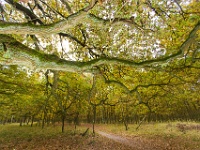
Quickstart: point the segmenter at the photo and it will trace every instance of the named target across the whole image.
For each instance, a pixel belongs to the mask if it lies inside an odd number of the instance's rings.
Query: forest
[[[143,123],[183,121],[200,121],[200,74],[200,0],[194,0],[0,0],[0,7],[0,125],[16,123],[21,126],[26,125],[34,126],[36,124],[42,128],[59,124],[63,133],[67,123],[76,127],[83,123],[93,125],[93,134],[95,124],[120,124],[124,126],[125,130],[129,130],[129,125],[136,124],[138,129]]]

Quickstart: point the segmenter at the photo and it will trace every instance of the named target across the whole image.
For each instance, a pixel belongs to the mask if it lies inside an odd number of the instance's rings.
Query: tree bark
[[[32,49],[24,45],[17,41],[13,38],[7,35],[4,35],[0,34],[0,43],[5,43],[8,50],[5,52],[2,46],[0,46],[0,64],[3,65],[21,65],[26,66],[33,69],[48,69],[65,71],[72,72],[90,72],[92,73],[98,70],[93,69],[97,66],[104,64],[110,64],[114,65],[119,64],[128,66],[133,67],[139,67],[154,64],[160,64],[170,60],[170,59],[174,59],[178,57],[183,56],[184,52],[193,42],[193,40],[197,32],[199,31],[200,27],[200,21],[193,29],[190,33],[187,39],[185,40],[176,53],[160,58],[155,59],[145,60],[139,62],[132,60],[128,60],[115,57],[111,58],[112,57],[102,57],[85,62],[71,61],[63,59],[61,59],[58,57],[59,56],[46,54],[37,50]],[[0,22],[0,33],[9,34],[5,32],[10,32],[12,28],[13,28],[13,32],[17,32],[15,31],[14,31],[17,27],[21,28],[20,25],[15,28],[15,27],[12,27],[7,29],[9,31],[4,31],[6,27],[3,26]],[[28,30],[26,26],[27,25],[22,25],[25,26],[25,27],[20,30]],[[38,32],[42,32],[44,30],[42,29],[37,29],[35,32],[38,30]],[[31,30],[31,31],[36,29],[33,28],[29,29]],[[29,30],[27,34],[31,34]],[[57,27],[52,27],[56,30]],[[38,28],[40,27],[35,27]]]

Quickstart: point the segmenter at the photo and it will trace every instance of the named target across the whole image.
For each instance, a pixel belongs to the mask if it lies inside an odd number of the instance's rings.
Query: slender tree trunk
[[[127,132],[128,128],[128,124],[125,116],[123,123],[124,122],[125,129]]]
[[[20,122],[20,126],[22,126],[22,123],[23,121],[21,117]]]
[[[42,122],[42,130],[44,127],[45,121],[45,117],[43,117]]]
[[[146,116],[144,116],[137,127],[136,128],[137,131],[141,125],[146,118]]]
[[[79,123],[79,112],[77,112],[75,117],[74,118],[75,132],[77,127],[77,126]]]
[[[31,128],[33,125],[34,119],[34,115],[32,115],[31,120]]]
[[[65,120],[65,115],[63,113],[61,120],[62,118],[62,133],[64,133]]]
[[[93,105],[93,135],[95,135],[95,129],[96,115],[96,107],[97,106]]]
[[[2,121],[3,121],[3,125],[4,125],[8,122],[6,122],[7,118],[3,118]]]

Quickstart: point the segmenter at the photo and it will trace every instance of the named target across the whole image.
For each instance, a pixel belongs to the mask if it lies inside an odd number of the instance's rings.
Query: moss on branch
[[[176,53],[160,58],[141,61],[139,62],[132,60],[124,59],[116,57],[111,58],[109,57],[103,57],[95,59],[85,62],[71,61],[59,58],[59,56],[46,54],[40,51],[32,49],[24,45],[17,41],[13,38],[7,35],[0,34],[0,42],[2,43],[6,43],[7,48],[11,50],[10,51],[9,53],[10,57],[5,59],[3,56],[5,54],[1,52],[1,55],[0,64],[5,65],[19,65],[19,64],[34,68],[41,69],[49,69],[66,71],[73,72],[92,72],[95,66],[98,66],[104,64],[114,64],[112,65],[119,64],[134,67],[139,67],[149,65],[153,65],[151,64],[157,63],[161,64],[166,62],[177,57],[183,56],[185,50],[191,45],[196,34],[199,31],[200,27],[200,21],[193,29],[189,34],[187,39],[185,40]]]

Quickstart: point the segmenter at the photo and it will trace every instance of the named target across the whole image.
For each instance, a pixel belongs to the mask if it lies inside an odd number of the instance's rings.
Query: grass
[[[146,142],[150,141],[152,142],[156,142],[158,147],[158,145],[163,145],[163,147],[165,147],[164,145],[171,145],[171,149],[181,149],[196,150],[200,150],[200,123],[194,122],[180,122],[176,121],[178,122],[174,122],[154,123],[156,122],[150,123],[143,123],[137,131],[136,129],[138,125],[134,124],[130,124],[129,126],[129,130],[125,132],[125,128],[124,126],[120,124],[114,125],[108,125],[102,126],[101,124],[100,128],[105,131],[113,133],[119,135],[131,138],[140,137],[146,140]]]
[[[69,150],[67,149],[76,150],[93,150],[115,149],[118,150],[125,150],[132,149],[125,145],[117,143],[109,139],[104,140],[106,138],[98,135],[98,134],[93,138],[92,133],[91,126],[89,132],[85,137],[81,136],[81,133],[84,133],[88,126],[86,125],[78,126],[76,132],[74,132],[74,127],[71,125],[66,125],[65,133],[61,133],[61,126],[52,126],[46,127],[42,129],[38,126],[31,127],[29,126],[24,126],[20,127],[19,124],[9,124],[5,125],[0,125],[0,150],[48,150],[63,150],[61,149]],[[96,130],[101,130],[105,132],[120,135],[123,137],[134,140],[137,138],[137,142],[148,145],[154,149],[158,149],[160,150],[164,149],[185,150],[200,150],[200,132],[199,123],[193,122],[170,122],[166,123],[145,123],[140,126],[139,130],[136,130],[137,126],[136,124],[129,125],[129,130],[125,131],[124,125],[110,125],[100,124],[95,126]]]
[[[184,134],[183,130],[182,132],[178,126],[179,124],[183,124],[186,125],[185,132],[186,134],[185,135],[193,133],[192,134],[192,136],[200,136],[199,134],[200,132],[200,128],[197,127],[200,126],[200,123],[192,122],[167,122],[169,123],[163,122],[165,123],[143,123],[137,131],[136,129],[138,125],[136,124],[130,124],[128,125],[129,129],[128,131],[125,131],[125,127],[121,124],[118,124],[114,125],[108,124],[104,125],[104,130],[106,130],[113,133],[131,135],[143,135],[148,136],[159,135],[163,136],[165,135],[172,134],[175,136],[184,136]],[[98,124],[97,126],[99,126]]]
[[[123,150],[130,149],[123,145],[115,142],[111,140],[104,140],[104,138],[98,135],[94,137],[91,132],[91,130],[84,138],[81,134],[88,128],[79,126],[75,133],[74,131],[74,127],[70,125],[67,125],[64,133],[61,133],[61,127],[59,126],[52,127],[54,126],[45,127],[44,129],[40,129],[42,128],[37,126],[32,127],[28,126],[24,126],[20,127],[19,124],[9,124],[5,125],[0,125],[0,150],[63,150],[69,150],[67,149],[74,150],[93,150],[112,149],[112,147],[117,150]]]

